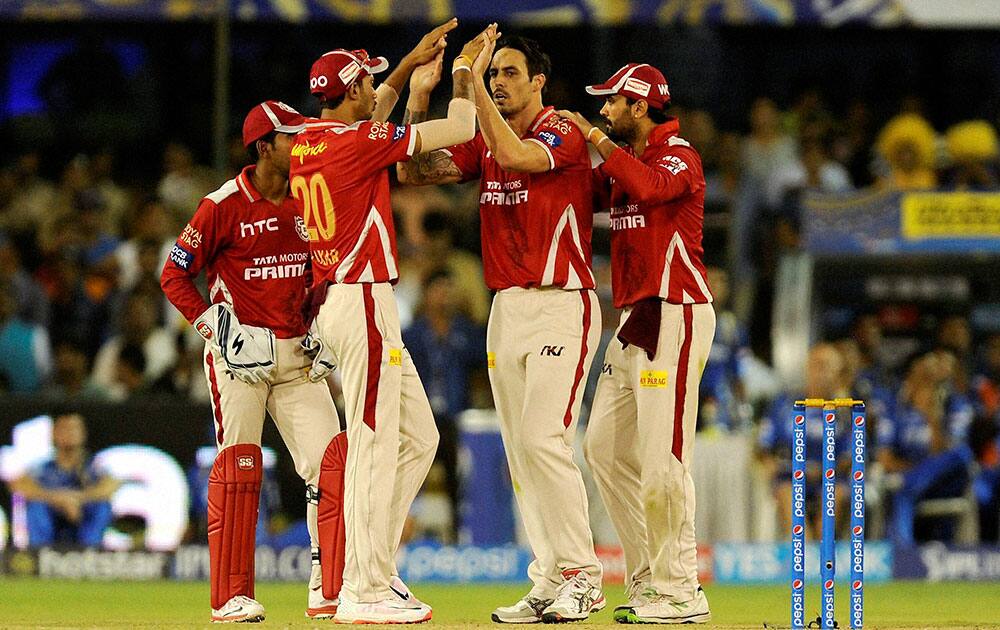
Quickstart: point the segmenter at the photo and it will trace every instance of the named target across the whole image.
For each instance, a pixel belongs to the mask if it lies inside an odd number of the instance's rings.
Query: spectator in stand
[[[178,142],[170,142],[164,152],[164,174],[157,187],[157,193],[171,214],[171,233],[178,233],[191,217],[191,209],[197,207],[202,197],[212,190],[214,179],[206,168],[197,165],[189,148]]]
[[[141,264],[140,251],[147,243],[154,242],[159,247],[160,269],[165,261],[176,237],[171,231],[171,220],[169,212],[163,202],[153,196],[143,202],[132,220],[127,232],[128,239],[121,242],[116,252],[122,270],[121,283],[122,290],[131,291],[139,281]],[[155,275],[159,279],[159,268]]]
[[[94,191],[100,195],[107,207],[103,217],[105,230],[116,238],[124,233],[125,219],[129,205],[129,195],[127,191],[114,181],[115,156],[110,148],[105,147],[91,157],[90,164],[91,185]]]
[[[490,305],[490,294],[484,283],[482,265],[478,256],[456,247],[452,219],[442,212],[432,211],[426,214],[422,222],[423,231],[426,236],[425,246],[421,254],[421,258],[434,264],[442,265],[448,270],[455,288],[455,297],[458,301],[458,308],[462,313],[477,324],[484,325],[488,317]]]
[[[979,473],[973,483],[974,493],[979,506],[980,540],[984,543],[1000,543],[1000,421],[993,417],[980,416],[970,426],[969,444],[979,465]]]
[[[52,428],[52,439],[56,454],[53,458],[10,484],[11,491],[23,495],[27,501],[27,513],[29,545],[33,547],[64,543],[95,547],[101,544],[104,531],[112,520],[110,499],[121,483],[98,468],[86,449],[87,434],[83,417],[76,413],[62,413],[55,416]]]
[[[973,380],[974,401],[979,415],[995,419],[1000,419],[1000,334],[994,333],[988,337],[983,345],[982,355],[977,373]]]
[[[51,351],[49,337],[46,329],[38,325],[25,322],[17,317],[14,290],[9,282],[0,282],[0,391],[19,393],[38,392],[51,372]]]
[[[11,171],[9,187],[13,194],[5,207],[0,208],[0,227],[18,235],[34,234],[52,205],[55,197],[55,187],[40,175],[41,167],[41,156],[37,150],[29,149],[18,155]]]
[[[789,531],[791,510],[791,454],[792,444],[791,411],[796,398],[789,394],[783,394],[774,401],[768,412],[761,420],[758,441],[758,458],[771,478],[778,509],[782,531]],[[810,349],[806,365],[804,398],[844,398],[850,395],[844,385],[844,360],[834,345],[829,343],[820,343]],[[806,470],[807,536],[814,537],[820,533],[820,510],[818,509],[822,477],[823,425],[819,422],[806,422]],[[849,436],[846,427],[838,426],[836,448],[838,462],[848,451]],[[844,523],[846,496],[844,487],[838,482],[835,501],[839,525]]]
[[[945,136],[948,153],[954,163],[945,175],[945,187],[956,190],[986,191],[1000,188],[1000,177],[998,177],[998,158],[1000,158],[1000,143],[995,129],[985,120],[976,120],[957,124],[948,129]]]
[[[457,288],[450,271],[444,268],[430,272],[424,283],[423,298],[416,320],[403,332],[404,345],[409,350],[428,396],[441,437],[436,457],[445,468],[447,492],[451,500],[453,520],[453,534],[456,530],[459,501],[458,464],[458,435],[457,420],[460,413],[469,407],[470,382],[474,372],[483,368],[485,363],[485,330],[460,311]]]
[[[725,432],[741,432],[749,429],[750,413],[743,376],[743,361],[750,354],[747,332],[728,305],[729,291],[729,275],[724,269],[711,265],[707,268],[708,284],[712,289],[717,320],[715,337],[701,378],[698,431],[713,430]]]
[[[903,191],[928,190],[937,188],[937,179],[935,171],[935,157],[936,135],[930,124],[918,114],[909,113],[896,116],[881,130],[877,143],[877,149],[886,165],[886,172],[881,173],[880,185],[887,189]]]
[[[868,104],[862,100],[854,100],[848,107],[843,122],[831,129],[835,135],[832,145],[832,157],[840,163],[846,165],[855,188],[863,188],[871,185],[874,181],[871,173],[872,155],[872,116]]]
[[[128,397],[131,389],[120,380],[119,358],[125,346],[132,345],[140,348],[144,361],[143,377],[145,381],[151,383],[161,378],[173,368],[177,359],[176,334],[165,328],[157,326],[158,312],[156,305],[147,295],[133,294],[128,298],[120,320],[120,333],[108,340],[100,350],[95,360],[92,383],[108,391],[113,398],[120,400]],[[127,365],[135,368],[137,362],[133,361]]]
[[[13,242],[4,234],[0,232],[0,282],[9,283],[13,295],[17,317],[29,324],[36,324],[44,327],[49,325],[49,302],[43,288],[23,266],[20,252]]]
[[[759,98],[753,103],[750,115],[751,132],[744,142],[742,153],[742,165],[744,173],[757,185],[766,186],[778,175],[795,164],[797,160],[797,148],[794,139],[781,130],[780,112],[774,101],[768,98]]]
[[[864,391],[894,391],[896,380],[887,365],[884,358],[882,325],[876,312],[864,312],[857,317],[853,326],[853,338],[857,342],[861,355],[861,364],[857,376],[860,389]]]
[[[89,189],[91,183],[89,162],[85,155],[77,155],[66,164],[62,171],[59,184],[51,203],[39,220],[37,235],[38,244],[43,253],[50,253],[70,247],[79,246],[80,238],[77,228],[78,213],[83,206],[94,202],[93,196],[100,194]],[[90,193],[90,197],[84,197],[84,193]]]
[[[90,363],[86,354],[80,346],[68,341],[63,341],[55,345],[52,377],[48,386],[43,390],[43,394],[47,399],[56,400],[107,400],[107,392],[89,381],[90,371]]]
[[[915,520],[917,503],[923,499],[960,496],[969,482],[968,469],[974,455],[965,440],[968,428],[950,420],[946,407],[949,383],[953,377],[954,361],[948,353],[936,351],[917,355],[909,360],[894,409],[885,417],[879,419],[876,458],[887,474],[897,475],[899,487],[893,496],[890,536],[903,545],[915,544]],[[934,534],[933,539],[950,537],[950,527]]]

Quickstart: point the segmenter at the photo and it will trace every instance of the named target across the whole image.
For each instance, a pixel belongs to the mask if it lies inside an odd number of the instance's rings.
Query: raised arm
[[[457,27],[458,22],[455,17],[443,24],[438,26],[423,36],[420,41],[400,62],[384,81],[376,88],[377,100],[375,109],[372,115],[372,119],[381,122],[387,121],[407,81],[415,70],[431,61],[445,49],[447,33]]]
[[[448,153],[442,149],[416,154],[408,161],[397,163],[397,177],[402,184],[420,185],[456,183],[461,180],[461,172]],[[432,61],[417,68],[410,77],[410,91],[403,119],[403,124],[417,124],[426,121],[430,95],[440,79],[443,63],[443,50]]]

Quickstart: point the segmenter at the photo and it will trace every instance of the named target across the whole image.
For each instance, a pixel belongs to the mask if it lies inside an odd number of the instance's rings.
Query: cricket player
[[[488,368],[514,490],[534,557],[528,571],[533,584],[530,592],[512,606],[498,607],[491,616],[499,623],[555,622],[581,620],[607,605],[601,590],[602,570],[594,551],[582,474],[574,462],[572,446],[586,377],[599,341],[601,322],[591,265],[592,200],[591,165],[583,135],[575,126],[542,104],[543,90],[551,70],[549,58],[534,41],[514,37],[499,43],[489,67],[490,91],[479,74],[474,82],[481,132],[472,140],[398,166],[401,182],[416,184],[446,183],[479,179],[485,283],[496,292],[490,315],[487,336]],[[425,116],[427,96],[410,87],[409,120]]]
[[[333,367],[332,359],[310,338],[300,310],[306,294],[306,265],[309,255],[308,237],[298,203],[290,196],[287,177],[292,139],[306,123],[300,114],[282,102],[266,101],[253,108],[244,120],[243,139],[253,163],[204,199],[172,248],[160,281],[165,294],[205,339],[205,372],[211,394],[218,454],[209,478],[208,511],[212,622],[262,622],[266,611],[254,598],[254,563],[255,539],[262,474],[260,441],[266,412],[273,418],[300,475],[307,482],[307,518],[314,563],[309,587],[307,616],[332,617],[337,601],[324,597],[319,554],[318,511],[339,512],[340,480],[330,466],[343,460],[343,439],[336,410],[327,386],[321,381]],[[209,297],[207,302],[193,283],[203,269],[208,277]]]
[[[625,551],[629,604],[616,610],[616,620],[636,623],[704,623],[710,619],[709,605],[698,581],[694,523],[695,497],[691,471],[700,379],[714,338],[715,317],[703,259],[702,237],[705,182],[699,153],[679,135],[678,120],[664,113],[671,96],[662,72],[647,64],[629,63],[604,83],[586,88],[590,94],[606,97],[601,113],[607,122],[607,135],[578,114],[566,112],[605,160],[594,172],[598,187],[610,195],[613,300],[623,311],[615,339],[608,347],[585,440],[585,453]]]
[[[394,559],[407,513],[432,463],[439,437],[427,397],[409,354],[403,346],[393,284],[398,280],[396,240],[390,201],[388,167],[417,154],[472,139],[475,128],[471,67],[485,44],[483,35],[465,45],[453,66],[454,93],[445,119],[398,126],[385,121],[402,87],[415,69],[440,72],[446,34],[458,24],[454,19],[428,33],[377,91],[372,76],[389,66],[383,57],[370,58],[364,50],[335,49],[321,56],[310,69],[310,90],[320,100],[321,118],[309,121],[291,149],[291,192],[301,203],[311,248],[315,300],[321,304],[315,321],[320,337],[341,369],[348,437],[344,503],[346,534],[345,570],[335,621],[346,623],[417,623],[431,619],[432,609],[415,598],[395,575]]]

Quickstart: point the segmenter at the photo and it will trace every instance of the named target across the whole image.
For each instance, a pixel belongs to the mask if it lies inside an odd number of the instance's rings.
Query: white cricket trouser
[[[588,503],[581,473],[573,459],[573,441],[587,375],[599,342],[601,327],[600,310],[595,292],[589,290],[535,289],[510,288],[500,291],[494,298],[488,325],[487,344],[489,374],[513,487],[534,559],[527,572],[533,583],[532,595],[549,599],[564,580],[562,572],[582,570],[596,587],[601,585],[602,570],[595,554],[588,513]]]
[[[275,368],[269,380],[250,385],[227,373],[225,362],[219,353],[206,344],[205,365],[214,414],[217,447],[219,451],[236,444],[260,444],[266,412],[270,414],[293,460],[296,471],[307,484],[317,485],[321,463],[327,447],[339,430],[339,418],[327,385],[323,382],[311,383],[306,376],[312,362],[304,354],[300,344],[302,337],[275,340]]]
[[[394,558],[409,509],[431,466],[438,442],[438,433],[428,400],[409,353],[403,346],[396,302],[392,287],[386,283],[374,284],[335,284],[330,286],[317,318],[320,335],[337,360],[342,380],[348,436],[344,502],[346,533],[345,568],[342,595],[355,602],[375,602],[392,596],[389,586],[391,576],[395,571]]]
[[[627,577],[631,581],[648,581],[658,592],[682,601],[694,598],[699,587],[694,522],[695,492],[691,473],[700,380],[715,334],[715,314],[711,304],[679,305],[663,303],[656,358],[649,360],[646,351],[633,345],[623,348],[617,337],[609,343],[585,440],[585,454],[624,549]],[[631,309],[622,312],[621,323],[625,322]]]

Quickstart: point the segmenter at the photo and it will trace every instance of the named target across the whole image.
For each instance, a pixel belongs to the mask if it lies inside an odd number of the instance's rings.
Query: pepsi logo
[[[832,423],[834,422],[836,417],[835,413],[827,413],[825,417],[825,421],[828,423]]]
[[[795,579],[792,583],[792,588],[795,589],[799,589],[803,588],[803,581],[799,579]]]
[[[825,474],[826,478],[828,479],[832,479],[835,477],[835,473],[834,469],[828,469]]]
[[[862,471],[858,471],[854,472],[853,477],[855,481],[860,481],[864,479],[864,472]]]
[[[863,532],[863,527],[859,526],[855,526],[852,530],[853,535],[858,536],[860,536]]]
[[[852,584],[852,590],[861,590],[864,583],[860,580],[854,580]]]
[[[829,579],[824,582],[824,588],[828,590],[833,588],[835,582],[831,579]]]
[[[804,422],[804,416],[800,414],[801,415],[796,415],[794,419],[794,423],[797,425],[802,425]]]
[[[799,470],[795,470],[793,475],[794,479],[799,480],[803,479],[804,477],[804,471]]]
[[[865,423],[865,417],[863,416],[856,416],[854,420],[854,424],[859,427],[864,425]]]
[[[804,529],[802,525],[795,525],[793,528],[793,534],[796,535],[800,535],[803,533]]]

